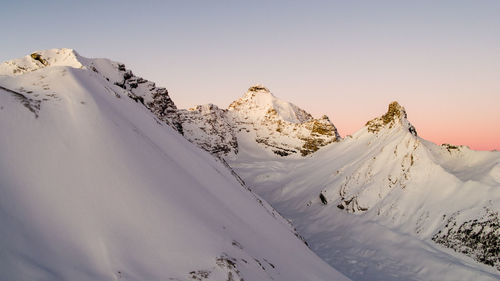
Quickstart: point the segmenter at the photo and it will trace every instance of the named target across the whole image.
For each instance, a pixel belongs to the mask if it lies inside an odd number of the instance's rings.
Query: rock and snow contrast
[[[275,280],[348,280],[311,251],[289,223],[265,202],[240,183],[223,162],[189,142],[181,135],[182,129],[177,111],[166,90],[155,87],[153,83],[135,76],[121,64],[104,59],[85,59],[69,48],[37,52],[20,59],[3,63],[0,67],[0,212],[0,271],[2,280]]]
[[[387,113],[370,121],[356,133],[326,147],[311,156],[302,159],[270,158],[254,152],[256,146],[246,148],[240,147],[241,152],[227,161],[248,185],[295,225],[314,251],[327,262],[354,280],[496,280],[500,278],[500,152],[474,151],[462,146],[445,145],[439,146],[418,137],[417,131],[410,123],[403,107],[395,102],[390,104]]]
[[[225,155],[230,154],[238,154],[239,143],[258,143],[262,150],[281,156],[287,156],[291,155],[304,156],[315,152],[326,145],[339,140],[340,137],[335,127],[326,116],[316,120],[308,113],[295,105],[277,98],[266,88],[259,84],[248,89],[244,96],[230,104],[229,109],[221,109],[212,104],[200,106],[187,110],[179,110],[185,131],[186,138],[208,151]]]
[[[175,104],[170,98],[166,89],[160,87],[156,87],[154,83],[134,75],[131,70],[127,70],[124,64],[119,63],[106,59],[89,59],[81,56],[72,49],[53,49],[33,53],[24,57],[5,62],[0,65],[0,75],[15,76],[33,72],[42,69],[53,69],[57,67],[69,67],[79,69],[92,70],[100,80],[104,79],[110,83],[101,82],[106,90],[118,97],[125,95],[143,104],[156,115],[158,119],[169,124],[182,134],[182,128]],[[31,88],[36,89],[40,88],[47,92],[50,92],[49,85],[44,82],[45,76],[41,74],[42,78],[30,85],[22,85],[19,87],[21,92],[29,92]],[[110,86],[112,85],[120,87],[119,88]]]
[[[135,75],[122,64],[105,59],[87,59],[68,48],[38,52],[0,65],[0,153],[0,234],[0,272],[8,280],[347,280],[500,280],[500,152],[473,151],[464,146],[436,145],[419,137],[404,108],[396,102],[390,103],[387,113],[370,121],[356,133],[343,139],[327,116],[316,119],[295,105],[277,98],[263,85],[255,85],[225,110],[212,104],[178,110],[165,89]]]

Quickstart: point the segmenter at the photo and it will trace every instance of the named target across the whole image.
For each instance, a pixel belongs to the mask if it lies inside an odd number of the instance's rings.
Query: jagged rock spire
[[[416,136],[417,133],[414,127],[408,120],[406,110],[396,101],[394,101],[389,104],[388,109],[386,113],[380,117],[371,120],[366,123],[367,128],[369,132],[373,133],[377,133],[383,128],[387,128],[391,129],[398,126],[398,125],[407,128],[410,133]]]

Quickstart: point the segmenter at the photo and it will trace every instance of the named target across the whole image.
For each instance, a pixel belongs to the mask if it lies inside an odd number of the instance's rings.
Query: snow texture
[[[354,280],[500,280],[499,261],[500,162],[500,152],[474,151],[462,146],[445,145],[439,146],[418,137],[415,129],[408,120],[404,108],[395,102],[390,104],[387,113],[368,122],[365,127],[354,134],[323,148],[309,157],[298,159],[270,157],[261,151],[260,147],[250,141],[240,143],[238,155],[228,156],[228,162],[250,187],[270,203],[282,214],[294,224],[315,252],[327,262]]]
[[[186,138],[208,151],[220,155],[233,155],[238,153],[239,143],[248,139],[256,142],[266,151],[275,157],[284,157],[289,156],[302,157],[318,151],[322,147],[330,143],[341,140],[337,130],[326,115],[316,120],[309,113],[290,103],[277,98],[266,88],[259,84],[248,89],[244,96],[230,104],[227,110],[221,109],[214,105],[209,104],[186,110],[179,110],[183,124],[187,129]]]
[[[166,92],[134,76],[120,64],[104,59],[85,59],[69,48],[37,52],[33,55],[4,63],[0,67],[0,223],[0,271],[2,280],[261,280],[349,280],[318,257],[301,241],[291,225],[264,201],[243,186],[224,163],[186,140],[179,132],[169,100],[164,98],[156,109],[155,94],[166,97]]]

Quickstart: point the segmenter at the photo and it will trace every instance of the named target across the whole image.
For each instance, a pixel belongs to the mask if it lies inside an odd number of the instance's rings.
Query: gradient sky
[[[463,144],[481,150],[500,149],[500,0],[443,1],[160,1],[29,1],[17,0],[1,2],[0,18],[2,39],[0,47],[0,61],[20,57],[36,50],[65,47],[75,49],[85,57],[104,57],[123,62],[138,75],[167,87],[175,103],[182,108],[210,102],[225,107],[243,94],[250,85],[261,82],[278,97],[290,101],[317,116],[327,114],[343,136],[354,133],[369,120],[384,113],[388,104],[395,99],[405,107],[420,136],[437,143]]]

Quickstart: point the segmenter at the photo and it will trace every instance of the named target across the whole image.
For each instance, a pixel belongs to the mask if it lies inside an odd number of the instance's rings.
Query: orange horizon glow
[[[262,83],[278,97],[293,103],[316,116],[327,114],[343,135],[352,134],[369,120],[385,113],[390,102],[397,101],[406,108],[409,120],[416,128],[420,136],[437,144],[450,143],[482,150],[500,149],[500,16],[500,1],[481,0],[473,1],[256,1],[161,1],[153,5],[124,1],[121,5],[111,2],[72,1],[40,5],[23,5],[16,1],[4,1],[2,19],[7,27],[15,23],[15,28],[4,28],[4,38],[13,38],[0,46],[0,61],[21,57],[36,50],[66,47],[73,48],[85,57],[102,57],[122,62],[136,74],[167,88],[173,100],[181,109],[208,103],[224,107],[242,95],[251,84]],[[33,25],[44,32],[34,34]],[[89,12],[94,20],[88,21]]]

